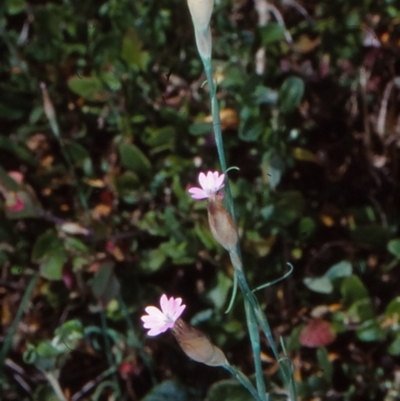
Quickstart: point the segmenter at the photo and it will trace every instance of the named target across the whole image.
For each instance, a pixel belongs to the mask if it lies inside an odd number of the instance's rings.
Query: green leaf
[[[241,120],[239,128],[238,135],[240,139],[246,142],[252,142],[257,141],[260,136],[263,132],[264,128],[264,125],[260,118],[253,116],[249,116],[246,120]]]
[[[212,124],[210,123],[195,123],[189,126],[189,133],[192,135],[196,136],[207,135],[211,133],[212,131]]]
[[[347,313],[351,320],[355,322],[362,322],[373,318],[374,316],[374,312],[372,304],[370,299],[368,298],[364,298],[356,301],[350,306]]]
[[[58,249],[63,249],[63,245],[60,239],[58,238],[57,233],[54,229],[49,229],[38,237],[34,245],[31,258],[32,262],[37,263],[50,252],[60,250]]]
[[[62,271],[65,264],[67,260],[67,254],[64,249],[60,248],[61,249],[52,250],[47,252],[43,260],[40,265],[40,272],[41,276],[49,280],[62,280]]]
[[[130,27],[123,38],[122,45],[121,58],[126,62],[128,66],[132,67],[136,67],[139,69],[143,69],[142,47],[142,43],[140,39],[136,30]]]
[[[378,249],[384,248],[387,244],[388,238],[390,234],[388,229],[379,224],[370,224],[366,225],[358,226],[351,230],[350,233],[351,237],[354,241],[368,245]]]
[[[147,157],[143,153],[138,147],[133,144],[127,143],[121,143],[118,148],[121,161],[122,165],[126,168],[136,173],[140,176],[149,177],[151,170],[151,164]]]
[[[325,347],[321,347],[317,349],[317,358],[319,366],[323,372],[324,377],[326,378],[329,383],[331,383],[333,374],[333,366],[330,360],[329,361],[329,356],[326,348]]]
[[[106,304],[110,301],[116,297],[119,292],[120,288],[119,282],[116,277],[114,271],[114,267],[115,267],[113,262],[106,262],[101,265],[94,278],[91,284],[91,288],[93,293],[96,297],[100,299]]]
[[[232,280],[223,273],[219,271],[217,274],[217,282],[216,286],[209,291],[206,296],[213,303],[217,309],[221,310],[223,308],[232,285]]]
[[[344,304],[349,306],[355,302],[361,300],[365,298],[369,298],[369,294],[364,285],[361,281],[357,276],[353,275],[344,279],[341,285],[341,292],[343,299]]]
[[[141,400],[143,401],[186,401],[190,399],[187,389],[181,384],[175,381],[169,380],[161,383],[161,384],[154,386],[150,392]]]
[[[260,32],[263,45],[267,45],[283,39],[285,35],[285,28],[281,25],[277,23],[270,22],[265,26],[259,27]]]
[[[26,8],[26,4],[25,0],[9,0],[8,3],[8,14],[13,15],[17,14],[21,12]]]
[[[400,259],[400,239],[393,239],[389,241],[387,245],[387,250],[394,256],[398,259]]]
[[[176,135],[176,128],[171,125],[156,129],[152,128],[147,128],[144,133],[142,137],[143,142],[147,145],[153,148],[157,148],[162,147],[162,150],[167,149],[172,147],[174,143]]]
[[[331,280],[334,280],[338,278],[348,277],[351,276],[352,272],[352,266],[350,262],[345,260],[342,261],[334,265],[323,275]]]
[[[269,164],[267,168],[267,175],[268,173],[270,187],[273,189],[276,189],[280,182],[286,166],[282,158],[278,155],[273,155],[270,160]]]
[[[216,383],[212,385],[207,395],[207,401],[254,401],[253,397],[249,393],[245,388],[236,381],[232,380],[224,380]]]
[[[388,349],[388,353],[393,356],[400,356],[400,332],[399,334],[398,332],[396,337],[389,346]]]
[[[304,93],[305,87],[304,82],[301,78],[295,77],[288,77],[283,83],[280,89],[279,94],[279,103],[281,112],[290,112],[294,111],[301,101]]]
[[[391,301],[387,306],[385,312],[385,316],[389,317],[393,317],[393,315],[397,316],[397,318],[400,322],[400,297],[397,297]]]
[[[68,85],[71,91],[87,100],[92,101],[100,101],[102,102],[106,100],[107,91],[104,89],[102,81],[96,77],[80,77],[74,76],[68,80]]]
[[[314,220],[310,217],[306,216],[308,217],[304,217],[299,221],[298,228],[298,233],[299,237],[303,240],[310,238],[311,238],[314,233],[316,228],[316,224]]]
[[[22,144],[5,136],[0,135],[0,148],[1,148],[13,154],[22,161],[27,163],[33,166],[37,164],[36,160],[30,151]]]
[[[159,248],[155,249],[143,251],[140,266],[141,270],[146,273],[153,273],[159,270],[167,259],[167,256],[164,249]]]
[[[312,291],[319,293],[328,294],[332,293],[333,289],[333,286],[331,281],[327,277],[323,276],[322,277],[312,278],[305,278],[303,279],[303,283]]]
[[[380,327],[379,322],[375,319],[374,319],[363,322],[356,332],[357,336],[360,340],[365,342],[380,341],[384,339],[385,339],[385,331]]]

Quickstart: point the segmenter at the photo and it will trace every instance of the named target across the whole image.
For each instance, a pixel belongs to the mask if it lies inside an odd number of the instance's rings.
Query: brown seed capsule
[[[237,231],[236,226],[231,216],[227,211],[222,204],[222,198],[218,195],[212,195],[208,197],[207,210],[208,208],[208,218],[211,232],[218,243],[222,246],[227,250],[230,251],[234,249],[238,241],[238,235]]]
[[[212,344],[206,335],[200,331],[185,323],[182,319],[178,319],[175,323],[174,327],[171,330],[183,351],[185,352],[187,356],[196,361],[211,366],[220,366],[225,365],[227,361],[225,356],[221,349]]]

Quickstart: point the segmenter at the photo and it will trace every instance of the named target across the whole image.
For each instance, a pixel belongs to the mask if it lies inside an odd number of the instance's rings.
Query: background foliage
[[[232,282],[232,270],[226,255],[209,234],[204,203],[191,201],[185,190],[196,182],[198,172],[217,169],[207,90],[186,4],[180,0],[159,1],[97,0],[32,1],[8,0],[0,5],[0,119],[0,187],[2,209],[0,213],[1,375],[2,400],[106,400],[110,399],[179,400],[248,400],[248,396],[222,372],[189,361],[168,334],[153,340],[146,338],[139,319],[146,305],[156,303],[161,293],[183,297],[187,306],[185,318],[202,328],[236,365],[252,375],[251,355],[240,301],[228,315],[224,314]],[[262,13],[250,0],[220,1],[215,5],[213,20],[214,69],[218,84],[222,124],[229,165],[240,169],[229,173],[238,214],[246,272],[254,288],[286,273],[288,261],[295,266],[291,278],[259,292],[276,335],[285,338],[302,399],[394,400],[400,397],[399,168],[400,14],[394,0],[277,2],[271,13]],[[278,396],[280,383],[266,343],[263,357],[268,386]],[[276,21],[282,15],[286,29]]]

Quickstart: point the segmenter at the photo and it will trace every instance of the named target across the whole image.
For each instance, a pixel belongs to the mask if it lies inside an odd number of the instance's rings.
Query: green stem
[[[60,386],[58,379],[55,377],[54,372],[49,371],[51,372],[42,371],[42,372],[51,386],[57,397],[58,397],[59,401],[67,401],[67,399],[64,394]]]
[[[211,102],[211,108],[213,120],[213,127],[215,140],[217,148],[218,155],[222,171],[226,171],[227,169],[226,161],[224,151],[222,134],[220,117],[220,113],[219,106],[217,98],[216,89],[213,79],[212,72],[212,64],[210,59],[202,59],[202,60],[207,80],[209,87],[210,98]],[[225,179],[225,185],[224,189],[225,193],[225,198],[227,202],[229,212],[236,223],[236,216],[234,208],[234,205],[229,184],[229,180]]]
[[[112,356],[111,345],[108,337],[107,328],[107,324],[105,314],[105,312],[101,310],[100,314],[102,331],[105,345],[106,353],[107,360],[110,367],[115,365],[114,364],[113,358]],[[117,394],[117,398],[121,396],[121,391],[119,385],[117,376],[115,372],[114,372],[112,376],[112,377]]]
[[[261,398],[248,378],[240,371],[235,367],[229,364],[222,366],[228,371],[248,390],[255,400],[260,401],[264,401],[265,397],[265,393],[263,398]]]
[[[251,306],[245,298],[245,308],[247,324],[250,337],[250,341],[252,348],[253,353],[256,376],[256,381],[258,393],[262,399],[265,399],[266,390],[264,380],[260,355],[261,354],[260,333],[259,335],[258,325]]]
[[[39,277],[39,273],[35,273],[32,277],[26,289],[12,324],[5,338],[0,354],[0,373],[4,366],[5,366],[5,362],[6,356],[9,350],[14,336],[27,304],[29,301],[36,285],[37,281]]]

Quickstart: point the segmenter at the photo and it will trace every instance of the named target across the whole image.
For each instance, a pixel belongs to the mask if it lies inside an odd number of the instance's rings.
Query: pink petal
[[[190,193],[192,198],[195,199],[204,199],[208,197],[208,196],[203,189],[196,187],[191,187],[193,188],[189,188],[188,192]]]
[[[206,189],[207,185],[208,176],[207,178],[206,175],[202,172],[200,172],[198,179],[199,182],[201,187],[204,189]]]

